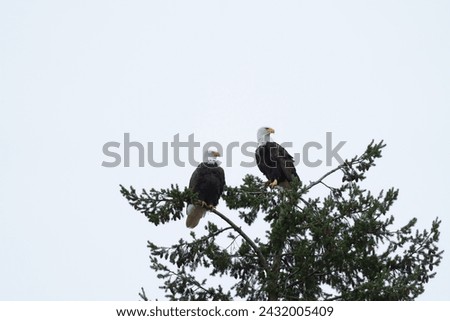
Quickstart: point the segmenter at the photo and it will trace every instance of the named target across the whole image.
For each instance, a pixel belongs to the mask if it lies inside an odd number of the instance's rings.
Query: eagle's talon
[[[215,209],[214,205],[208,204],[207,202],[203,201],[199,201],[199,206],[200,206],[209,210],[213,210]]]
[[[198,203],[199,206],[202,207],[207,208],[208,206],[208,205],[205,201],[199,200]]]
[[[273,189],[274,188],[278,185],[278,181],[276,179],[272,181],[269,185],[269,187]]]

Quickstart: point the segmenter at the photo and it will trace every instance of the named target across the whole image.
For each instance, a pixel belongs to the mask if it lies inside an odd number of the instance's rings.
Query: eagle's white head
[[[221,154],[217,151],[212,149],[208,149],[203,151],[203,162],[210,164],[213,164],[220,165],[221,162],[216,158],[221,156]]]
[[[270,127],[261,127],[257,132],[257,136],[258,146],[260,146],[264,145],[268,142],[270,141],[270,134],[271,134],[275,133],[274,129]]]

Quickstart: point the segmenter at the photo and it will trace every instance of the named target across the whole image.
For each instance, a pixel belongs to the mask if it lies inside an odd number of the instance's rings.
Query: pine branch
[[[386,146],[382,141],[377,144],[376,145],[373,140],[367,147],[365,152],[360,156],[356,156],[350,160],[346,160],[346,161],[335,168],[329,171],[316,181],[310,183],[304,190],[305,192],[321,182],[326,178],[337,171],[341,169],[344,173],[343,181],[355,181],[362,180],[365,178],[363,174],[371,168],[369,167],[375,166],[374,160],[381,157],[381,150]],[[356,164],[356,169],[352,166]]]
[[[141,298],[145,301],[149,301],[146,295],[145,291],[143,287],[141,287],[141,291],[143,292],[139,293],[138,293]]]

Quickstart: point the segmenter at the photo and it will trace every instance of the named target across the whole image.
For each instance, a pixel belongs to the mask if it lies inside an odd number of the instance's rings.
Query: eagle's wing
[[[186,226],[189,228],[193,228],[197,226],[200,220],[206,213],[206,209],[200,206],[192,204],[187,204],[186,213],[187,217],[186,218]],[[201,163],[194,171],[190,178],[189,187],[191,190],[195,190],[196,185],[197,186],[200,176],[200,171],[199,167],[201,166]]]
[[[199,176],[199,171],[200,173],[199,167],[197,167],[192,174],[190,179],[189,186],[190,189],[194,189],[198,182]],[[200,164],[199,166],[201,166]]]
[[[288,181],[292,181],[293,177],[299,178],[295,168],[294,161],[293,157],[280,145],[276,143],[276,148],[274,148],[278,168],[283,172]]]
[[[225,185],[226,185],[225,177],[225,173],[223,168],[219,166],[219,167],[216,168],[217,172],[218,172],[218,176],[220,180],[219,190],[220,196],[223,193]]]

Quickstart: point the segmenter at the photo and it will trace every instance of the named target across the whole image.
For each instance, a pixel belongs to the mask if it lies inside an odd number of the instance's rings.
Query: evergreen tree
[[[424,285],[435,276],[434,268],[440,264],[443,251],[439,251],[438,246],[440,220],[436,218],[431,225],[431,229],[420,232],[414,229],[417,220],[413,217],[403,228],[393,228],[394,217],[387,213],[399,195],[397,190],[392,188],[375,195],[361,187],[361,183],[377,158],[381,157],[383,142],[376,144],[372,141],[363,154],[346,161],[324,175],[316,181],[305,184],[295,181],[289,190],[269,189],[260,178],[248,174],[240,187],[227,187],[222,197],[229,211],[226,216],[215,209],[214,213],[227,223],[223,228],[205,220],[206,235],[197,238],[195,231],[191,231],[189,241],[181,239],[174,245],[163,247],[149,241],[148,246],[151,253],[151,267],[162,281],[161,288],[165,290],[167,298],[171,300],[230,300],[237,298],[252,300],[413,300],[424,291]],[[188,189],[181,190],[176,184],[169,188],[158,190],[145,190],[139,195],[133,187],[127,189],[121,185],[121,193],[136,210],[144,214],[153,225],[165,224],[184,217],[184,204],[196,202],[196,195]],[[208,279],[198,279],[195,272],[201,269],[206,269],[211,278],[230,277],[231,288],[208,285]],[[265,234],[253,239],[248,235],[257,219],[267,221]],[[322,197],[308,197],[313,189],[320,185],[325,186],[328,192]],[[342,175],[341,186],[331,186],[324,181],[332,175]],[[143,291],[140,297],[147,299]]]

